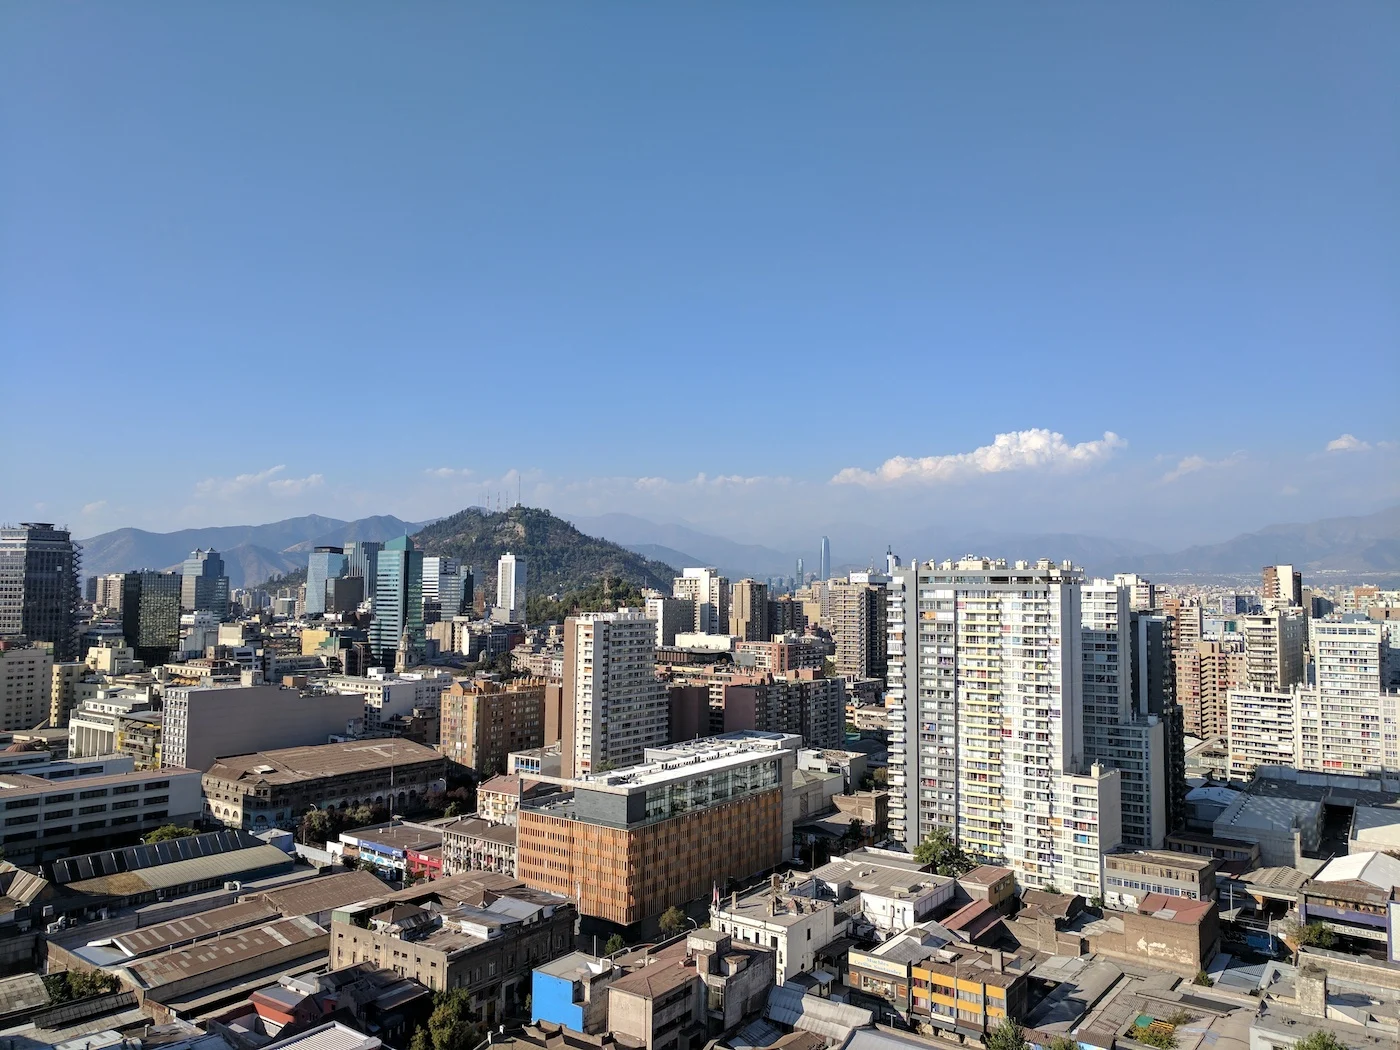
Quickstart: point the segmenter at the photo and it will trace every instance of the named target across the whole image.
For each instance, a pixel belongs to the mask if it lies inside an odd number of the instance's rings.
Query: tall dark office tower
[[[183,575],[179,573],[143,570],[124,574],[122,602],[122,627],[126,645],[136,650],[137,657],[150,666],[163,664],[180,644],[180,608]]]
[[[229,605],[229,583],[221,556],[211,548],[207,550],[197,549],[182,564],[181,607],[184,612],[210,612],[222,619],[227,618]]]
[[[79,585],[80,547],[74,543],[68,530],[55,528],[52,523],[23,523],[18,527],[0,527],[0,636],[12,635],[23,636],[35,641],[53,643],[55,661],[72,662],[78,657],[77,612],[80,595]]]
[[[831,567],[830,542],[828,537],[822,535],[820,546],[820,573],[819,578],[824,581],[831,578]]]

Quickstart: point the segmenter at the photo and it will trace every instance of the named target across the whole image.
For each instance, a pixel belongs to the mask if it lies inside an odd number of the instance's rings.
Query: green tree
[[[1199,970],[1192,983],[1199,986],[1209,987],[1214,983],[1205,970]]]
[[[983,1038],[988,1050],[1029,1050],[1022,1028],[1013,1021],[1008,1018],[1003,1020]]]
[[[119,990],[120,984],[116,977],[101,971],[86,972],[80,971],[62,971],[41,977],[53,1005],[84,999]]]
[[[1322,1030],[1315,1030],[1307,1036],[1297,1041],[1295,1045],[1295,1050],[1346,1050],[1345,1046],[1333,1033]]]
[[[143,836],[142,841],[146,844],[152,844],[190,836],[196,834],[195,829],[189,827],[167,824],[152,831]]]
[[[312,808],[304,815],[298,827],[297,837],[303,844],[324,843],[335,838],[338,833],[337,822],[328,810]]]
[[[1132,1038],[1160,1050],[1176,1050],[1178,1040],[1174,1032],[1162,1028],[1136,1027],[1133,1031]]]
[[[845,842],[852,846],[858,845],[864,840],[865,834],[865,827],[863,822],[858,818],[853,818],[842,837]]]
[[[462,989],[437,992],[434,998],[435,1006],[428,1022],[427,1031],[432,1050],[469,1050],[475,1043],[475,1027],[471,1014],[469,993]]]
[[[609,938],[604,946],[604,955],[612,955],[623,950],[627,947],[626,943],[620,934],[614,933]]]
[[[673,905],[663,913],[659,921],[660,929],[664,936],[673,936],[685,929],[687,920],[683,910]]]
[[[409,1050],[433,1050],[431,1039],[427,1027],[418,1027],[414,1032],[409,1046]]]
[[[947,877],[954,877],[964,874],[976,866],[975,862],[968,858],[956,844],[951,833],[946,828],[938,827],[914,849],[914,857],[922,865],[932,865],[936,874]]]
[[[1050,1041],[1048,1045],[1048,1050],[1079,1050],[1079,1046],[1076,1040],[1064,1035],[1055,1035]]]
[[[1329,948],[1335,944],[1336,940],[1335,932],[1320,922],[1315,921],[1302,925],[1295,922],[1289,924],[1284,930],[1284,939],[1299,947],[1306,946]]]

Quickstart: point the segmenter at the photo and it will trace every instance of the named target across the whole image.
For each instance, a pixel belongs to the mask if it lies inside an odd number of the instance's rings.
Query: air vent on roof
[[[263,764],[252,767],[252,772],[259,774],[266,774],[275,771],[275,766]]]

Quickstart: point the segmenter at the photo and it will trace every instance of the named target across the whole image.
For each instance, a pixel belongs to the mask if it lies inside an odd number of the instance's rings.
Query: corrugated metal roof
[[[276,847],[260,843],[254,847],[178,861],[144,869],[86,879],[68,884],[70,889],[82,893],[130,895],[153,890],[167,889],[203,881],[244,877],[278,868],[290,871],[295,859]]]
[[[774,987],[769,997],[765,1016],[776,1022],[799,1030],[812,1032],[830,1039],[845,1040],[853,1030],[872,1024],[873,1015],[871,1011],[814,996],[804,995],[800,989],[783,985]]]

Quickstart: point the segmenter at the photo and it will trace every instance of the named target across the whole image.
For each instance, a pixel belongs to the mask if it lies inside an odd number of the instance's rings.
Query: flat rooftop
[[[171,947],[280,917],[280,912],[265,901],[248,901],[186,916],[161,924],[139,928],[112,938],[113,945],[129,958],[143,957],[167,950]]]
[[[586,980],[613,967],[611,962],[581,951],[575,951],[537,967],[537,971],[559,979],[571,981]]]
[[[1105,865],[1111,863],[1132,862],[1156,864],[1203,872],[1215,866],[1217,861],[1209,857],[1173,851],[1159,850],[1140,850],[1127,852],[1105,854],[1104,859]]]
[[[0,773],[0,799],[33,794],[37,791],[54,793],[107,787],[156,780],[168,779],[193,774],[198,775],[200,771],[177,767],[109,774],[78,775],[56,779],[49,779],[28,774],[13,772]]]
[[[392,738],[313,745],[265,751],[217,759],[206,776],[229,781],[265,782],[271,784],[288,784],[412,765],[445,762],[444,756],[432,748],[402,739]]]
[[[786,753],[794,753],[797,748],[792,735],[751,730],[727,734],[647,750],[650,761],[623,769],[573,778],[576,787],[619,794],[627,794],[677,780],[684,780],[746,765]]]
[[[758,922],[772,926],[787,927],[805,922],[815,913],[835,907],[835,903],[828,895],[824,900],[820,895],[821,889],[811,878],[794,885],[781,887],[776,893],[770,886],[762,886],[740,897],[735,904],[731,898],[722,898],[719,911],[723,916],[741,921]],[[770,915],[770,905],[774,905]]]
[[[269,890],[261,894],[261,898],[285,916],[311,915],[348,905],[383,892],[386,886],[377,876],[367,871],[352,871],[339,874],[314,878],[295,885]]]
[[[951,878],[864,857],[852,859],[838,857],[812,872],[812,878],[832,888],[834,894],[838,885],[848,884],[853,891],[886,897],[901,898],[918,897],[954,882]]]

